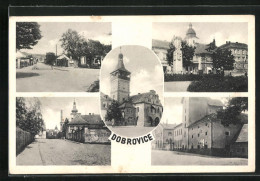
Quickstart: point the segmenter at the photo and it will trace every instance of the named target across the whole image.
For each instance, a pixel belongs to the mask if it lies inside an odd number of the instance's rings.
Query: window
[[[201,134],[198,134],[198,138],[200,135]]]
[[[225,134],[226,136],[230,136],[230,131],[226,131]]]
[[[207,135],[207,132],[205,132],[205,135]]]
[[[193,139],[193,134],[192,137]]]
[[[209,124],[205,123],[205,127],[206,126]]]
[[[199,126],[198,127],[199,129]]]

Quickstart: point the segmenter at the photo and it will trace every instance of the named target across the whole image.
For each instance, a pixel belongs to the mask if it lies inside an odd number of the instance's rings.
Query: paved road
[[[69,67],[57,68],[54,67],[52,70],[51,66],[41,63],[37,63],[36,65],[22,68],[23,69],[16,69],[16,88],[18,92],[85,92],[93,82],[99,79],[99,69],[74,68]],[[37,69],[33,69],[33,67],[37,67]]]
[[[164,82],[164,91],[167,92],[187,92],[187,89],[191,82],[192,81],[175,81],[171,82]]]
[[[95,144],[85,144],[73,142],[67,140],[55,139],[36,139],[36,141],[27,146],[24,151],[19,154],[16,158],[17,165],[111,165],[111,145]]]
[[[173,151],[153,150],[152,151],[152,165],[247,165],[248,163],[248,159],[242,158],[224,158],[209,156],[195,154],[178,152]]]

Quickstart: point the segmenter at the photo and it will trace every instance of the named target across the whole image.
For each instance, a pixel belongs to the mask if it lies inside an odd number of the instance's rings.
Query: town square
[[[99,92],[99,71],[102,61],[105,56],[111,49],[111,23],[60,23],[27,22],[16,22],[16,90],[19,92]],[[51,29],[51,27],[58,24],[60,29]]]

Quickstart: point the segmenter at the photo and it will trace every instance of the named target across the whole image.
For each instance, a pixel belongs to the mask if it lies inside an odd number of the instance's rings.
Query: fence
[[[16,128],[16,154],[18,154],[29,144],[34,140],[34,136],[32,136],[32,134],[21,129],[17,127]]]

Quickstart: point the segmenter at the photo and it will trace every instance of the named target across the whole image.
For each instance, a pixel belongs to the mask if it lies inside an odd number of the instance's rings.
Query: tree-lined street
[[[95,144],[85,144],[73,142],[67,140],[55,139],[36,139],[33,143],[29,144],[16,158],[16,164],[19,165],[110,165],[111,161],[111,145]]]
[[[15,91],[22,92],[86,92],[91,84],[98,79],[99,75],[99,69],[88,69],[80,68],[58,67],[52,67],[43,63],[37,63],[36,65],[23,68],[24,69],[17,69],[16,78],[16,82],[17,90]]]
[[[188,153],[173,151],[156,150],[152,150],[152,156],[151,154],[152,161],[152,165],[247,165],[248,163],[248,159],[244,158],[226,158],[210,156]]]

